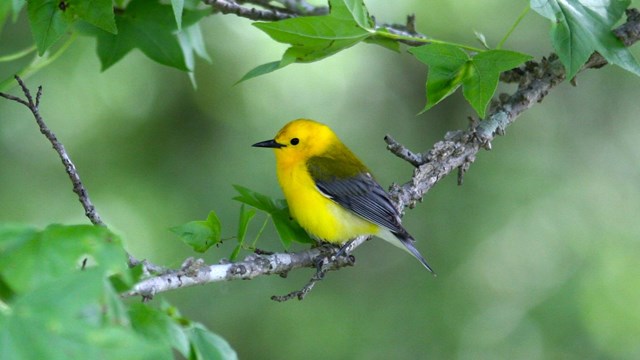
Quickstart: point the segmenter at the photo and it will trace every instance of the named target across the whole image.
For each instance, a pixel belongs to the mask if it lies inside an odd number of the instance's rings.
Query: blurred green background
[[[408,210],[403,221],[439,275],[432,278],[413,258],[377,239],[356,249],[357,266],[329,274],[303,302],[274,303],[268,297],[300,288],[312,274],[311,270],[294,271],[285,279],[275,276],[184,289],[163,295],[190,318],[202,322],[228,340],[242,358],[314,359],[523,358],[640,358],[640,122],[640,79],[615,67],[579,74],[577,88],[564,83],[493,142],[493,151],[480,153],[460,188],[452,175],[437,185],[416,209]],[[205,19],[203,30],[213,63],[197,62],[197,89],[193,89],[186,74],[153,63],[136,50],[101,74],[93,39],[80,37],[59,60],[27,80],[28,86],[44,85],[41,114],[69,151],[103,220],[124,238],[130,253],[174,268],[192,254],[167,228],[206,216],[213,209],[221,216],[224,238],[235,235],[239,210],[231,184],[238,184],[280,198],[272,152],[249,147],[255,142],[271,138],[283,123],[304,116],[328,123],[369,166],[383,185],[408,181],[413,169],[386,151],[383,136],[388,133],[415,151],[424,151],[450,130],[465,128],[472,111],[458,93],[423,115],[416,115],[424,105],[425,68],[405,52],[397,54],[373,45],[360,45],[318,63],[294,66],[233,86],[252,67],[278,59],[286,47],[272,41],[243,18],[217,15]],[[52,223],[88,223],[58,159],[24,107],[2,99],[0,103],[0,221],[46,225]],[[497,43],[528,2],[522,1],[394,1],[370,0],[365,3],[379,22],[403,22],[407,14],[416,12],[418,30],[436,38],[473,45],[475,30],[483,32],[492,46]],[[531,11],[504,47],[541,57],[551,52],[547,22]],[[32,40],[24,16],[15,24],[8,24],[0,37],[0,55],[25,47]],[[211,263],[231,254],[233,240],[203,255]],[[280,251],[274,230],[268,227],[259,247]],[[2,63],[0,76],[10,76],[19,65]],[[260,220],[250,230],[256,233]]]

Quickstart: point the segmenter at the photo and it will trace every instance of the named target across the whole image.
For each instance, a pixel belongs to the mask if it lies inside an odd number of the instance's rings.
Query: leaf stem
[[[256,247],[256,244],[259,238],[262,234],[268,222],[269,218],[271,218],[271,215],[268,215],[262,225],[253,241],[251,246],[254,248]]]
[[[501,49],[503,45],[526,15],[529,11],[530,10],[530,6],[528,4],[520,14],[514,23],[505,35],[501,40],[496,47],[496,49]]]
[[[69,47],[73,43],[78,36],[75,32],[52,54],[50,56],[48,51],[42,56],[35,56],[33,60],[19,71],[15,74],[23,79],[26,79],[36,72],[58,59]],[[0,91],[5,91],[11,86],[13,86],[14,76],[11,77],[1,81],[0,82]]]
[[[36,46],[32,44],[32,46],[14,53],[2,56],[0,56],[0,62],[7,62],[16,60],[27,55],[36,50]]]

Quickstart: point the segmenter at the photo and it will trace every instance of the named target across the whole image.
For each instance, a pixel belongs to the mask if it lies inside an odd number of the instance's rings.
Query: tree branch
[[[0,96],[17,102],[25,106],[30,110],[36,121],[42,134],[49,140],[52,146],[59,156],[73,185],[73,190],[78,196],[80,202],[85,211],[85,214],[94,225],[105,226],[90,199],[87,191],[82,182],[74,164],[71,160],[62,143],[58,140],[56,136],[47,126],[44,122],[40,114],[39,109],[40,100],[42,93],[42,86],[39,85],[35,100],[35,102],[30,91],[20,77],[16,75],[15,78],[19,85],[24,95],[26,100],[7,94],[0,92]]]

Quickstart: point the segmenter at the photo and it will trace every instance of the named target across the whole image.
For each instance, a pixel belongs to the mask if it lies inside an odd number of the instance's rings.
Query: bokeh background
[[[560,358],[640,358],[640,101],[640,78],[611,66],[579,74],[576,87],[563,83],[494,141],[493,151],[482,151],[459,187],[453,175],[439,183],[417,208],[407,211],[404,222],[439,275],[434,278],[409,256],[377,239],[356,249],[357,266],[329,274],[303,302],[274,303],[268,297],[300,288],[312,274],[311,270],[294,271],[285,279],[276,276],[183,289],[162,296],[180,308],[185,316],[202,322],[228,340],[243,359],[277,359]],[[359,45],[321,62],[290,67],[234,86],[243,74],[255,66],[278,59],[286,46],[272,42],[246,19],[215,14],[204,21],[203,29],[212,62],[198,61],[196,73],[198,88],[193,89],[187,75],[151,62],[136,49],[108,71],[101,73],[93,39],[80,37],[62,57],[27,80],[29,86],[44,85],[41,113],[71,154],[100,214],[113,230],[122,235],[131,254],[174,268],[194,253],[167,229],[218,212],[226,238],[236,234],[239,207],[231,184],[238,184],[275,197],[282,197],[276,179],[272,152],[250,147],[252,143],[271,138],[286,121],[303,116],[327,122],[370,167],[383,185],[408,181],[413,169],[386,151],[383,136],[388,133],[415,151],[424,151],[450,130],[465,128],[472,110],[458,93],[423,115],[416,115],[424,105],[425,68],[404,51],[399,54],[371,45]],[[0,221],[37,225],[88,223],[61,165],[24,106],[0,100]],[[494,46],[526,5],[526,1],[398,1],[367,0],[366,4],[380,22],[403,22],[407,14],[416,13],[418,30],[436,38],[473,45],[476,29]],[[547,21],[530,11],[504,47],[541,57],[551,52]],[[24,17],[5,28],[0,38],[0,55],[25,47],[32,39]],[[202,256],[211,264],[231,254],[233,239]],[[268,226],[259,244],[263,249],[281,250],[272,226]],[[1,63],[0,76],[10,76],[17,65]],[[264,217],[258,216],[249,231],[255,235]]]

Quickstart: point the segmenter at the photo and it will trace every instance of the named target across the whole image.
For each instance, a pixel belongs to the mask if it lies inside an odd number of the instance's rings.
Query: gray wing
[[[320,192],[340,205],[365,219],[384,227],[397,234],[405,234],[406,230],[402,226],[400,222],[398,213],[385,190],[377,183],[369,173],[360,173],[352,177],[344,179],[331,178],[326,180],[321,180],[314,178],[315,183]],[[311,168],[309,172],[313,175]]]

